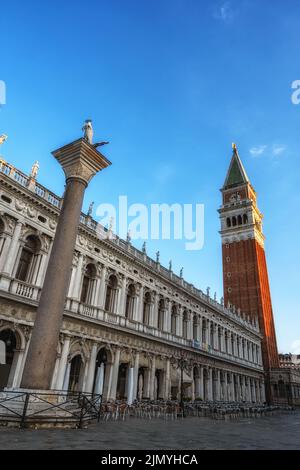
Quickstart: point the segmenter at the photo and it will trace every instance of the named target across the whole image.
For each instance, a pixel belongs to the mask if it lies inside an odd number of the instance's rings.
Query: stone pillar
[[[213,400],[212,387],[213,384],[212,383],[213,379],[212,374],[212,368],[208,368],[208,400],[211,401]]]
[[[230,373],[230,381],[231,379],[230,386],[230,401],[235,401],[234,386],[234,374],[232,373]]]
[[[171,383],[170,364],[170,359],[166,359],[166,363],[165,380],[165,385],[164,398],[165,400],[169,400],[171,395]]]
[[[98,349],[98,347],[97,343],[94,343],[92,347],[88,368],[87,379],[85,390],[88,394],[93,392],[93,388],[95,375],[96,361]]]
[[[64,381],[64,379],[66,368],[68,357],[70,346],[70,342],[71,338],[67,336],[64,341],[61,354],[58,371],[56,383],[55,388],[58,390],[62,390]]]
[[[217,370],[216,372],[217,376],[216,385],[216,400],[219,401],[220,401],[221,397],[220,394],[221,396],[221,387],[220,374],[220,370]]]
[[[49,252],[50,254],[51,250],[50,248],[48,253],[43,253],[41,256],[41,261],[39,267],[39,269],[37,275],[36,284],[38,287],[42,287],[45,274],[48,260]]]
[[[47,390],[50,386],[56,358],[56,352],[70,278],[75,244],[79,224],[84,193],[89,182],[96,173],[111,164],[90,144],[82,138],[53,152],[54,156],[63,167],[66,177],[66,186],[63,203],[57,225],[55,237],[37,312],[30,345],[22,379],[21,387],[31,389],[38,389]]]
[[[106,276],[107,270],[106,266],[103,265],[101,270],[100,285],[99,293],[97,301],[97,306],[102,309],[104,308],[105,297],[106,285]]]
[[[156,365],[155,357],[153,357],[152,360],[150,375],[150,400],[154,400],[154,383],[155,379]]]
[[[138,387],[138,381],[139,363],[139,352],[136,352],[135,357],[134,365],[133,380],[133,399],[134,401],[137,397]]]
[[[126,300],[126,286],[127,280],[126,276],[123,276],[121,286],[118,297],[118,304],[116,313],[121,316],[125,316]]]
[[[120,355],[120,348],[117,348],[115,352],[115,356],[113,366],[112,377],[112,381],[111,386],[109,399],[110,398],[114,400],[116,399],[117,388],[118,380],[119,369]]]
[[[138,304],[138,305],[136,309],[136,316],[135,320],[142,323],[143,321],[143,317],[144,299],[144,287],[142,284],[139,291]]]
[[[81,253],[79,253],[78,260],[77,268],[76,269],[74,282],[73,291],[71,295],[71,297],[78,300],[79,301],[81,293],[80,291],[81,289],[81,284],[83,273],[83,267],[84,255]]]

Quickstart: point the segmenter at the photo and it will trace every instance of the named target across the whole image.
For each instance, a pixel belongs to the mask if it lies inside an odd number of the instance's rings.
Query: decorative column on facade
[[[168,358],[166,360],[165,381],[164,399],[168,401],[171,397],[171,378],[170,363],[170,359]]]
[[[70,279],[72,262],[85,190],[93,176],[98,172],[110,165],[109,161],[97,151],[95,147],[83,137],[53,152],[54,156],[64,169],[66,180],[66,187],[62,206],[59,217],[51,254],[40,299],[27,358],[24,369],[21,386],[25,388],[46,390],[50,388],[52,376],[55,365],[57,344],[62,323],[66,297]]]
[[[138,389],[138,381],[139,363],[139,352],[136,352],[135,354],[134,363],[133,382],[133,400],[137,399]]]
[[[170,300],[168,299],[166,299],[167,305],[166,313],[165,326],[165,330],[170,333],[171,331],[171,322],[172,308],[172,304]]]
[[[136,316],[135,320],[142,323],[143,321],[144,300],[144,286],[142,285],[140,285],[139,291],[138,304],[136,310]]]
[[[178,306],[178,309],[176,319],[176,329],[177,335],[181,337],[183,333],[182,325],[183,323],[183,310],[182,306]]]
[[[121,350],[120,348],[116,348],[114,354],[114,358],[112,374],[112,380],[111,385],[110,394],[109,398],[113,400],[117,399],[116,398],[119,371],[120,355]]]
[[[150,400],[154,400],[155,399],[154,394],[155,373],[156,371],[156,360],[154,355],[152,358],[150,374]]]
[[[21,233],[23,225],[22,221],[18,220],[15,225],[14,231],[11,240],[8,251],[8,254],[2,270],[2,274],[0,282],[0,288],[4,290],[8,290],[16,261],[18,255],[20,240]]]
[[[78,310],[78,305],[80,300],[81,290],[81,286],[83,274],[83,270],[84,256],[81,252],[80,254],[79,252],[78,257],[77,265],[74,277],[73,287],[71,295],[71,310],[75,312],[79,311]]]
[[[234,390],[234,375],[231,371],[230,376],[230,396],[229,401],[233,402],[235,401]]]
[[[97,305],[100,309],[104,309],[105,297],[106,287],[107,267],[104,265],[102,265],[100,277],[100,286],[97,301]]]
[[[158,327],[158,294],[155,292],[153,292],[152,302],[151,303],[150,314],[149,325],[152,326],[156,328]]]
[[[213,400],[213,395],[212,391],[213,383],[213,373],[212,368],[209,367],[208,370],[208,400],[211,401]]]
[[[214,323],[211,324],[212,338],[212,345],[211,345],[214,350],[217,350],[218,348],[218,332],[217,325]]]
[[[88,366],[87,378],[85,390],[88,393],[92,393],[93,391],[94,380],[95,378],[96,363],[98,348],[98,344],[93,342]]]
[[[216,371],[216,400],[219,401],[220,401],[221,397],[220,396],[221,387],[220,376],[220,371],[218,368]]]
[[[47,252],[42,252],[40,256],[41,256],[40,262],[38,266],[38,270],[36,274],[36,276],[35,283],[37,287],[42,287],[47,267],[49,257],[51,253],[52,245],[52,241],[51,239]]]
[[[127,283],[127,278],[124,274],[122,277],[121,286],[119,293],[118,300],[118,304],[116,313],[121,316],[125,316],[126,302],[126,295],[127,289],[126,291]]]
[[[63,385],[65,374],[67,364],[71,338],[69,336],[65,336],[62,349],[61,354],[57,376],[55,387],[55,389],[60,390],[63,388]]]
[[[193,316],[191,311],[188,311],[187,318],[188,321],[187,326],[187,339],[189,340],[193,339]]]

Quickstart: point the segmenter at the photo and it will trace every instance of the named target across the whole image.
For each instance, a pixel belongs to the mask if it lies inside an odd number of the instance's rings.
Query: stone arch
[[[103,344],[99,348],[97,353],[95,367],[93,385],[93,393],[100,394],[107,398],[109,390],[109,378],[111,370],[113,363],[113,354],[111,349],[109,345]]]
[[[25,346],[26,342],[23,334],[20,329],[11,327],[10,325],[5,325],[0,328],[0,337],[2,353],[2,365],[0,362],[0,388],[18,386],[21,379],[21,369]]]

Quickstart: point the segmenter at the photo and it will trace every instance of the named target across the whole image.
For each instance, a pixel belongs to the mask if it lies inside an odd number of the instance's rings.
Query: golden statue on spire
[[[232,148],[235,153],[237,152],[237,145],[234,143],[232,143]]]

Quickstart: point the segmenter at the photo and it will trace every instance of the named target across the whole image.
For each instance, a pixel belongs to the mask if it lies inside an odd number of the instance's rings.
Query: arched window
[[[242,216],[240,215],[238,215],[238,225],[242,225]]]
[[[164,325],[165,307],[165,303],[163,299],[162,298],[159,302],[158,309],[158,329],[162,331],[164,330]]]
[[[184,311],[183,316],[183,330],[182,328],[183,334],[183,338],[187,339],[188,337],[188,312],[186,311]]]
[[[171,313],[171,333],[174,335],[178,334],[177,333],[176,328],[176,324],[177,310],[175,305],[173,305]]]
[[[127,291],[126,304],[125,313],[125,317],[129,319],[133,319],[134,315],[134,311],[135,293],[135,289],[134,284],[130,284],[128,287]]]
[[[144,297],[143,314],[143,322],[145,325],[149,325],[150,321],[150,317],[151,301],[151,296],[150,292],[146,292]]]
[[[231,226],[231,220],[228,216],[226,220],[227,226],[229,229]]]
[[[198,339],[198,319],[197,315],[194,315],[193,318],[193,339],[196,341],[198,341],[199,337]]]
[[[83,279],[80,299],[82,303],[88,304],[92,304],[93,300],[94,289],[96,276],[96,268],[94,264],[90,263],[86,267]]]
[[[118,281],[115,275],[111,275],[109,278],[106,291],[105,308],[106,311],[114,313],[115,309],[116,298]]]
[[[27,283],[33,282],[33,277],[36,258],[37,260],[37,255],[40,249],[40,242],[37,236],[31,235],[27,237],[24,247],[21,252],[21,254],[15,277],[19,280],[25,282],[29,282]]]
[[[225,335],[225,352],[228,353],[228,334],[226,330]]]
[[[17,343],[16,336],[12,330],[2,330],[0,333],[0,389],[4,388],[4,387],[8,386],[8,382],[11,382],[10,375]]]
[[[237,221],[235,216],[233,217],[232,218],[232,226],[236,226],[237,225]]]
[[[70,373],[68,389],[69,392],[75,392],[80,391],[81,387],[82,377],[82,370],[83,362],[81,356],[82,355],[76,355],[72,360],[70,364]]]
[[[244,214],[243,217],[243,223],[246,224],[248,223],[248,218],[247,214]]]

